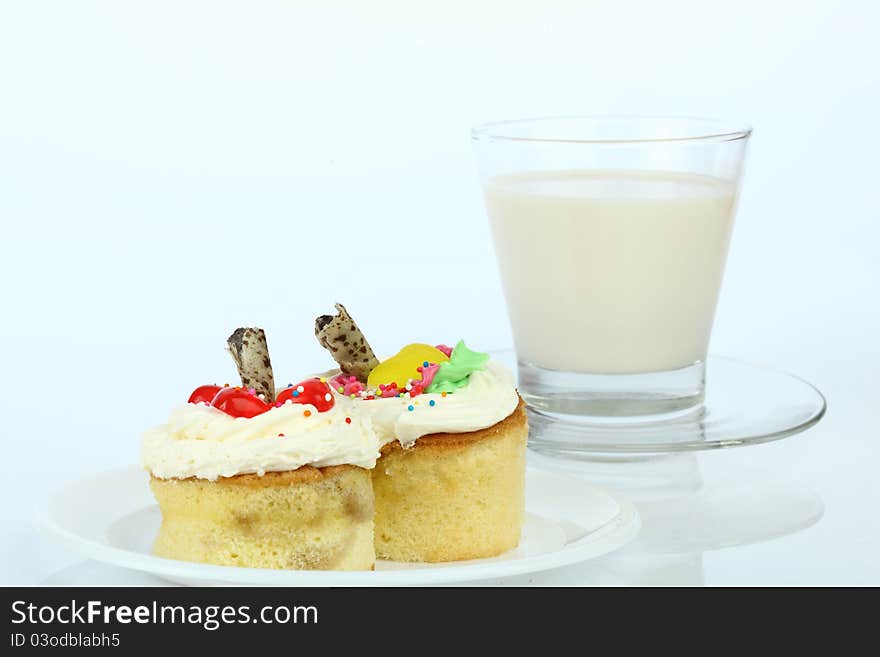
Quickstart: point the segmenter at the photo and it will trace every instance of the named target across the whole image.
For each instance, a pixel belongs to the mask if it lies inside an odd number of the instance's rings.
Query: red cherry
[[[324,412],[329,410],[335,405],[335,400],[329,385],[325,382],[321,382],[319,378],[312,378],[298,383],[281,391],[276,397],[276,403],[284,404],[288,401],[299,404],[311,404],[320,412]]]
[[[188,400],[188,403],[195,403],[206,402],[210,403],[218,392],[223,388],[216,385],[203,385],[196,388],[191,394]]]
[[[272,407],[257,397],[242,389],[232,387],[228,387],[220,390],[212,400],[211,405],[233,417],[238,417],[251,418],[267,411]]]

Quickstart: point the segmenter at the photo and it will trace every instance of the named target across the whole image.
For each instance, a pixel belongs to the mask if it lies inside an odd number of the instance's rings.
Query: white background
[[[510,339],[469,142],[469,127],[481,121],[539,115],[595,113],[669,113],[742,119],[756,128],[711,350],[795,371],[827,392],[831,410],[823,423],[800,438],[712,457],[711,471],[732,473],[740,465],[800,477],[824,500],[825,517],[808,530],[769,542],[715,552],[702,563],[701,580],[710,583],[880,583],[877,468],[880,347],[878,165],[880,149],[878,6],[871,2],[664,1],[414,2],[6,2],[0,5],[0,304],[0,415],[3,518],[0,583],[35,583],[78,558],[33,534],[30,507],[59,483],[105,467],[136,462],[141,429],[157,422],[198,383],[234,379],[233,363],[223,351],[226,336],[237,325],[265,326],[279,378],[293,378],[327,362],[312,335],[312,318],[345,301],[380,354],[411,341],[453,341],[463,335],[478,348],[508,344]],[[581,582],[574,570],[561,581]]]

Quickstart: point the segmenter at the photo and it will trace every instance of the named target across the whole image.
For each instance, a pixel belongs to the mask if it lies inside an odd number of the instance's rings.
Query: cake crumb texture
[[[375,497],[375,547],[379,558],[409,562],[441,562],[495,556],[514,548],[519,544],[525,504],[525,456],[528,430],[524,407],[521,401],[512,415],[489,428],[465,434],[434,434],[420,438],[412,448],[403,448],[397,443],[387,445],[373,472],[373,485]]]
[[[150,484],[164,518],[152,551],[159,557],[219,565],[281,569],[368,570],[374,566],[373,529],[374,501],[369,471],[355,466],[309,467],[297,471],[238,476],[210,481],[192,478],[179,480],[151,478]]]

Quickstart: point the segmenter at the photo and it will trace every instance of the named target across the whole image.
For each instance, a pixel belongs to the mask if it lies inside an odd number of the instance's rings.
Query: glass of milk
[[[517,355],[520,393],[532,409],[618,421],[675,417],[696,410],[704,398],[706,355],[734,218],[743,161],[750,131],[746,126],[693,118],[620,116],[535,119],[485,124],[472,131]]]

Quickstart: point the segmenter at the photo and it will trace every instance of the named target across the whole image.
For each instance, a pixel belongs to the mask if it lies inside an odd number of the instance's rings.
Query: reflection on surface
[[[822,500],[805,485],[784,481],[776,474],[731,465],[726,461],[704,462],[710,455],[689,453],[651,458],[589,462],[554,459],[530,453],[528,462],[532,465],[586,478],[592,483],[617,491],[635,503],[641,515],[642,531],[633,542],[616,552],[594,560],[544,573],[536,573],[485,583],[512,585],[673,585],[696,586],[704,583],[703,555],[707,552],[769,540],[804,530],[820,520],[824,510]],[[42,583],[52,585],[124,584],[145,585],[169,585],[151,575],[91,562],[83,562],[50,576]]]
[[[43,580],[40,584],[47,586],[84,586],[107,585],[147,586],[165,587],[173,586],[171,583],[149,574],[88,560],[85,560],[58,571]]]
[[[641,515],[642,531],[633,542],[616,552],[580,565],[555,571],[548,579],[547,584],[649,585],[703,585],[703,554],[708,551],[754,543],[798,532],[818,522],[825,511],[821,500],[810,488],[797,483],[781,481],[776,474],[730,466],[710,475],[701,466],[702,455],[691,453],[642,459],[587,462],[554,459],[529,453],[530,464],[587,478],[593,483],[615,490],[635,503]]]

